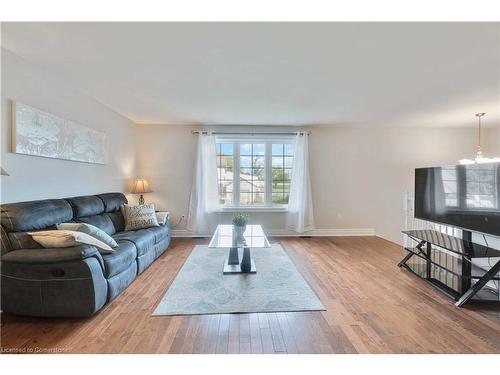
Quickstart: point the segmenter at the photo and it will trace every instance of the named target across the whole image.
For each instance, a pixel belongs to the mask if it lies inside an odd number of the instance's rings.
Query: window
[[[226,207],[285,207],[288,203],[293,163],[293,139],[281,140],[218,139],[216,145],[217,164],[218,172],[219,202]]]

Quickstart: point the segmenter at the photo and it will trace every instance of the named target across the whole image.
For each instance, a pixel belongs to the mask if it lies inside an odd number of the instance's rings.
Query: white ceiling
[[[94,98],[137,123],[177,123],[279,125],[444,126],[475,126],[474,112],[487,111],[486,126],[499,124],[500,24],[491,23],[211,23],[3,23],[2,46],[27,60],[42,65],[74,83]]]

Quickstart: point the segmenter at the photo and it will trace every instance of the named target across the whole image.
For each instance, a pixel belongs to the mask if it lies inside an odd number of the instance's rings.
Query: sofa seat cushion
[[[128,241],[118,241],[118,247],[114,248],[114,253],[102,255],[104,263],[106,277],[108,278],[118,274],[126,269],[130,267],[131,263],[134,263],[137,256],[137,251],[135,246],[132,242]]]
[[[167,237],[168,237],[170,231],[168,226],[164,225],[160,225],[162,226],[149,228],[146,230],[149,231],[153,233],[155,237],[155,244],[156,244],[162,241]]]
[[[156,242],[154,233],[146,229],[143,229],[135,231],[127,231],[118,233],[112,236],[116,241],[129,241],[133,243],[137,249],[137,255],[141,256],[153,250]]]

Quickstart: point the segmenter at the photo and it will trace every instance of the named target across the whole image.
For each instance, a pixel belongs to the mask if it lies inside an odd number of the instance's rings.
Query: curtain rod
[[[212,131],[214,132],[198,130],[194,130],[190,132],[193,134],[210,134],[208,133],[215,135],[249,135],[253,136],[270,135],[302,135],[306,134],[308,135],[313,134],[309,131],[297,132],[222,132]]]

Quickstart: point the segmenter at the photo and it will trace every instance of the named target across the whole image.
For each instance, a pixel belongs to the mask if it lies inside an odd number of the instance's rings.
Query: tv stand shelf
[[[417,247],[405,247],[407,254],[398,264],[399,267],[403,267],[415,273],[408,265],[407,261],[415,256],[424,260],[426,265],[426,273],[424,279],[456,301],[455,305],[460,307],[469,301],[491,280],[500,280],[496,275],[500,270],[500,250],[495,249],[463,239],[445,234],[434,230],[411,230],[402,232],[418,243]],[[431,251],[434,245],[437,250],[441,249],[453,253],[462,258],[462,267],[460,274],[432,260]],[[433,266],[442,269],[449,273],[458,277],[461,281],[460,292],[453,289],[436,279],[432,277],[431,268]],[[498,258],[491,268],[481,276],[472,276],[472,258]],[[472,280],[477,280],[473,285]]]

